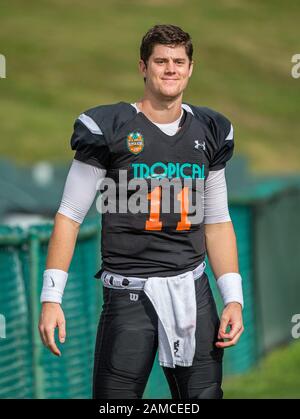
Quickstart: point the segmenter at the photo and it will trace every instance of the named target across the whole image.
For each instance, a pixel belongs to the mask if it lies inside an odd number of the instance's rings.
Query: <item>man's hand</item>
[[[58,327],[59,331],[59,339],[60,343],[64,343],[66,336],[66,330],[65,319],[63,311],[59,303],[44,302],[42,308],[39,324],[39,329],[40,335],[44,345],[49,348],[52,353],[57,356],[61,356],[61,353],[56,345],[54,335],[55,328]]]
[[[244,330],[242,315],[242,308],[240,304],[235,302],[231,302],[224,309],[221,318],[220,326],[218,335],[218,339],[229,339],[224,342],[216,342],[216,346],[219,348],[224,348],[236,345],[238,341]],[[229,325],[230,327],[230,332],[226,334],[226,330]]]

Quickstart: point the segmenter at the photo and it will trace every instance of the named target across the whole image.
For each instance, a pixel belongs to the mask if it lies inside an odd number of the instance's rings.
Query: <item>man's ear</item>
[[[194,65],[194,61],[192,61],[190,62],[189,73],[189,77],[191,77],[193,70]]]
[[[147,66],[141,58],[139,61],[139,69],[140,73],[144,76],[145,79],[146,76]]]

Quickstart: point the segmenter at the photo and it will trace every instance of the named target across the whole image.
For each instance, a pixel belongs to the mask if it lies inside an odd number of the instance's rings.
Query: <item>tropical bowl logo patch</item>
[[[127,135],[127,144],[129,151],[133,153],[134,154],[138,154],[143,150],[144,146],[144,139],[143,135],[139,132],[132,132]]]

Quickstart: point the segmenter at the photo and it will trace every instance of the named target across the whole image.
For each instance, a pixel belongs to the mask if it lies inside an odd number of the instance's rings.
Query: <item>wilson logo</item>
[[[130,293],[130,300],[133,301],[138,301],[139,295],[134,293]]]

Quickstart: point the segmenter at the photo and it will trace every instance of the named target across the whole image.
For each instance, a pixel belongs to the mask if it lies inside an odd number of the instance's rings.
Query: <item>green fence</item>
[[[42,284],[42,275],[45,265],[47,246],[53,225],[46,225],[31,227],[27,230],[2,226],[0,230],[1,291],[0,296],[0,313],[6,317],[6,339],[0,339],[0,398],[88,398],[91,393],[91,370],[93,362],[93,351],[95,335],[101,300],[101,285],[92,279],[99,262],[99,222],[87,220],[81,228],[71,267],[63,305],[67,321],[67,342],[61,346],[63,354],[61,358],[54,357],[42,346],[37,328],[40,308],[39,297]]]
[[[63,306],[67,322],[67,339],[64,345],[59,345],[62,350],[62,358],[54,357],[42,346],[37,328],[40,308],[39,297],[42,284],[42,275],[45,265],[48,243],[52,230],[53,224],[34,226],[27,229],[0,225],[0,313],[6,317],[6,339],[0,339],[0,398],[90,398],[95,335],[102,304],[102,284],[93,278],[100,265],[100,223],[98,218],[87,218],[81,227],[69,272],[69,278],[64,297]],[[224,375],[241,373],[253,366],[261,355],[271,348],[290,339],[291,319],[293,314],[299,312],[298,298],[300,294],[299,265],[300,243],[298,236],[300,225],[298,210],[300,202],[300,190],[284,188],[258,199],[232,201],[230,211],[238,241],[240,271],[242,275],[245,302],[244,317],[245,331],[237,346],[225,350],[224,365]],[[143,398],[171,398],[169,389],[157,357]],[[222,305],[209,265],[207,270],[220,314]]]
[[[293,325],[291,322],[293,315],[300,312],[300,242],[299,238],[300,230],[300,218],[299,214],[300,202],[300,190],[292,187],[284,190],[266,199],[257,202],[254,209],[255,222],[253,226],[254,244],[255,253],[254,258],[255,296],[259,342],[259,351],[261,355],[281,344],[291,340],[291,329]]]

